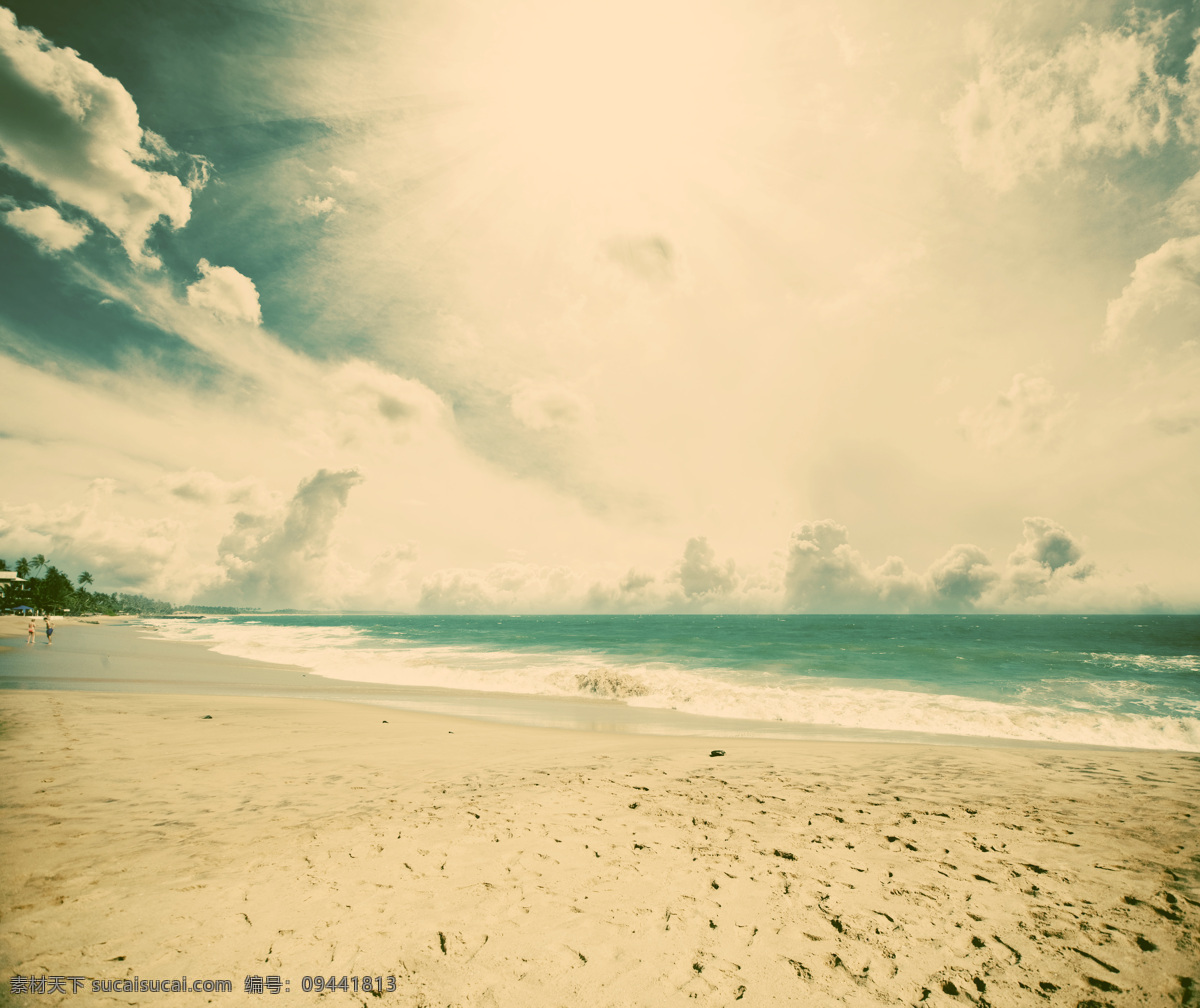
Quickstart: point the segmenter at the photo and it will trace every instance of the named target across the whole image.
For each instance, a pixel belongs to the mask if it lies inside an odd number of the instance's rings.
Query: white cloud
[[[886,612],[908,611],[921,606],[923,582],[920,576],[911,570],[902,558],[890,555],[883,563],[870,572],[881,607]]]
[[[217,573],[210,565],[204,565],[188,552],[187,523],[173,516],[146,519],[130,517],[113,479],[95,479],[81,499],[51,509],[35,505],[0,505],[0,551],[25,554],[42,553],[63,570],[88,569],[97,575],[96,589],[103,591],[130,591],[178,601],[188,598],[204,581]]]
[[[1200,429],[1200,399],[1194,396],[1159,405],[1147,410],[1140,419],[1161,434],[1172,436],[1183,436]]]
[[[448,569],[435,572],[424,579],[420,587],[418,607],[421,611],[435,613],[551,612],[571,611],[577,603],[580,586],[577,576],[567,568],[512,562],[505,562],[483,569]]]
[[[418,430],[427,431],[445,421],[447,412],[441,400],[422,384],[402,377],[365,361],[352,359],[329,369],[305,368],[281,391],[283,400],[294,409],[293,427],[313,444],[330,446],[352,446],[375,453],[381,445],[407,442]]]
[[[369,481],[350,495],[340,558],[366,572],[385,542],[416,538],[422,557],[379,595],[412,606],[429,571],[482,569],[517,547],[535,564],[573,570],[571,604],[584,607],[591,585],[610,609],[781,607],[786,559],[759,575],[799,515],[836,515],[864,538],[844,541],[842,591],[850,601],[884,610],[969,599],[990,565],[959,554],[946,562],[934,603],[926,566],[956,540],[979,542],[1003,570],[1002,523],[1021,517],[1033,491],[1095,539],[1106,566],[1119,559],[1161,578],[1182,554],[1152,544],[1194,542],[1185,507],[1196,481],[1184,438],[1158,438],[1135,419],[1155,398],[1146,389],[1121,397],[1122,363],[1078,353],[1135,257],[1161,243],[1124,249],[1146,233],[1146,202],[1180,166],[1175,145],[1159,171],[1114,176],[1109,190],[1034,189],[997,210],[946,156],[947,133],[928,96],[961,93],[961,8],[855,16],[831,37],[828,8],[790,5],[803,18],[719,3],[735,30],[714,36],[714,50],[731,60],[702,81],[752,84],[716,110],[689,99],[703,113],[697,149],[716,153],[662,173],[638,145],[621,152],[630,174],[592,187],[593,165],[561,180],[521,149],[515,166],[496,160],[450,112],[341,130],[229,177],[217,204],[193,200],[236,243],[238,228],[281,226],[281,244],[263,233],[243,259],[199,247],[194,253],[266,280],[251,261],[298,239],[305,254],[285,257],[264,306],[289,295],[311,338],[327,340],[314,360],[287,348],[312,341],[260,328],[254,287],[180,296],[197,275],[168,278],[105,263],[124,290],[106,317],[135,311],[140,334],[115,374],[86,373],[86,359],[40,355],[45,382],[10,381],[22,396],[3,410],[9,458],[40,461],[39,474],[7,492],[58,503],[82,475],[124,464],[162,514],[231,516],[224,488],[194,476],[160,488],[162,474],[192,467],[236,482],[249,472],[287,500],[302,474],[360,466]],[[945,401],[921,394],[945,367],[976,393],[953,403],[979,412],[978,440],[1009,444],[1054,428],[1055,404],[1034,385],[1007,387],[1018,362],[1032,361],[1087,392],[1055,472],[1031,472],[1022,452],[972,453],[946,421]],[[488,83],[487,73],[441,74],[443,50],[386,45],[387,59],[361,52],[364,91],[341,96],[360,106],[382,86]],[[731,590],[688,595],[682,582],[684,541],[701,530],[717,548],[717,575],[732,556],[738,562]],[[179,376],[154,375],[146,322],[189,341],[218,366]],[[315,82],[300,101],[280,86],[289,115],[327,108],[332,66],[307,54],[291,66]],[[300,228],[298,196],[342,203],[355,212]],[[1057,155],[1064,165],[1111,142],[1071,138]],[[14,355],[32,360],[38,325],[10,334]],[[1146,493],[1155,497],[1156,523],[1129,521]],[[1042,135],[1014,162],[1036,172]],[[1124,144],[1136,131],[1087,113]],[[442,320],[453,315],[472,336],[446,337]],[[673,277],[670,284],[633,283],[622,272]],[[75,278],[91,258],[64,255],[62,265]],[[387,364],[343,363],[359,347]],[[358,185],[328,167],[331,161],[360,170]],[[188,530],[214,553],[219,531]],[[400,372],[436,384],[446,399],[404,380]],[[583,515],[577,500],[621,500]],[[921,560],[915,572],[887,552]],[[1009,66],[1018,99],[1027,82]],[[282,214],[254,212],[267,197]],[[65,218],[89,219],[63,202]],[[162,153],[143,130],[143,149]],[[403,93],[448,93],[427,85]]]
[[[661,235],[632,237],[625,236],[607,241],[605,249],[607,257],[630,274],[649,283],[664,283],[673,279],[675,271],[675,253],[669,241]]]
[[[356,470],[333,472],[322,469],[300,484],[282,516],[270,517],[239,512],[232,528],[219,545],[219,563],[227,571],[226,581],[211,588],[210,597],[258,607],[336,606],[338,599],[330,584],[327,570],[335,524],[347,505],[349,491],[363,479]]]
[[[1136,262],[1129,282],[1119,297],[1108,303],[1103,344],[1110,347],[1125,343],[1164,348],[1194,347],[1200,339],[1200,234],[1189,237],[1170,239],[1157,249]]]
[[[1171,18],[1141,17],[1134,14],[1129,25],[1103,32],[1087,25],[1052,51],[988,38],[984,42],[978,75],[946,118],[955,133],[961,163],[998,190],[1011,189],[1022,177],[1057,169],[1070,159],[1099,154],[1150,153],[1175,136],[1190,138],[1195,111],[1190,105],[1185,84],[1159,70]]]
[[[899,558],[889,557],[881,567],[872,569],[860,554],[850,546],[846,527],[829,519],[801,523],[791,535],[787,550],[783,602],[787,609],[809,612],[858,612],[905,611],[919,605],[920,583]]]
[[[1093,573],[1092,566],[1080,564],[1083,554],[1082,545],[1058,523],[1042,517],[1024,518],[1024,540],[1009,557],[1004,582],[1001,588],[1001,598],[1011,598],[1019,601],[1046,594],[1066,579],[1083,580]]]
[[[353,358],[337,363],[315,361],[284,346],[274,334],[261,326],[257,291],[252,281],[231,267],[214,267],[205,259],[198,264],[202,277],[187,289],[187,303],[182,302],[168,284],[156,278],[142,276],[124,284],[114,284],[92,273],[84,274],[97,291],[128,307],[142,318],[195,346],[236,377],[232,392],[247,379],[255,391],[254,406],[242,402],[236,409],[252,408],[261,417],[291,435],[304,454],[340,453],[347,448],[404,442],[416,428],[429,429],[447,422],[446,406],[427,386],[372,363]]]
[[[1094,568],[1082,563],[1082,546],[1059,524],[1045,517],[1024,518],[1024,539],[1009,557],[1004,570],[995,568],[984,549],[972,544],[956,544],[930,565],[924,576],[915,574],[896,556],[874,569],[849,544],[846,527],[829,520],[805,522],[793,533],[788,547],[784,591],[785,608],[806,612],[952,612],[1021,610],[1029,600],[1043,597],[1051,607],[1061,587],[1090,578]]]
[[[596,581],[589,588],[584,601],[583,610],[591,612],[638,612],[653,611],[659,603],[659,594],[656,590],[657,578],[652,574],[632,568],[614,585]]]
[[[201,278],[187,288],[187,300],[190,305],[207,310],[222,318],[247,322],[257,325],[261,323],[261,312],[258,293],[253,281],[231,266],[214,266],[202,258],[197,265]]]
[[[326,594],[325,604],[331,604],[330,600],[339,598],[344,608],[359,610],[378,610],[382,608],[412,609],[415,596],[414,583],[417,579],[414,566],[420,555],[419,547],[414,541],[392,542],[360,566],[344,562],[331,561],[329,576],[332,583]]]
[[[190,217],[190,189],[171,173],[145,166],[177,157],[161,138],[142,129],[134,100],[118,81],[105,76],[71,49],[56,47],[35,30],[20,27],[12,13],[0,7],[0,79],[6,98],[0,105],[0,156],[8,165],[51,193],[57,202],[78,207],[112,231],[135,263],[157,267],[160,261],[145,248],[152,227],[164,217],[172,227],[182,227]],[[192,161],[201,170],[192,179],[199,185],[205,172],[204,162]]]
[[[52,254],[76,247],[92,232],[85,222],[65,220],[58,211],[49,206],[35,206],[28,208],[13,208],[2,214],[7,224],[32,239],[45,251]]]
[[[1062,420],[1071,405],[1071,400],[1062,397],[1048,381],[1041,377],[1019,373],[1014,376],[1008,389],[998,395],[982,409],[962,411],[959,418],[961,424],[975,443],[984,447],[995,448],[1012,441],[1038,441],[1048,436]]]
[[[722,564],[717,563],[715,551],[704,537],[690,538],[685,545],[684,554],[678,573],[678,579],[687,597],[728,594],[736,585],[734,561],[729,560]]]
[[[313,195],[299,199],[297,202],[306,216],[321,218],[327,218],[336,214],[344,212],[344,208],[333,196],[324,196]]]
[[[803,523],[792,534],[788,549],[787,571],[785,577],[785,597],[788,607],[805,611],[848,608],[859,609],[872,594],[865,565],[860,555],[849,547],[847,528],[830,520]]]
[[[1200,172],[1181,183],[1167,201],[1165,207],[1167,219],[1177,225],[1179,230],[1194,233],[1200,232]]]
[[[598,580],[571,568],[510,561],[480,569],[450,568],[426,574],[420,585],[418,609],[428,612],[758,612],[869,613],[1026,611],[1032,608],[1053,611],[1057,602],[1073,608],[1086,598],[1108,607],[1124,593],[1126,607],[1144,604],[1144,595],[1110,577],[1103,591],[1083,591],[1094,570],[1082,562],[1082,546],[1060,524],[1036,516],[1024,520],[1024,538],[1000,569],[978,545],[956,544],[920,575],[894,555],[873,567],[850,545],[847,528],[829,519],[802,523],[790,537],[782,570],[738,573],[732,560],[718,564],[714,550],[703,536],[687,540],[680,562],[657,574],[631,569],[619,580]]]
[[[480,569],[449,568],[426,575],[420,586],[418,609],[428,612],[619,612],[623,613],[686,612],[778,611],[778,585],[763,590],[761,579],[738,579],[732,559],[718,564],[715,552],[704,537],[688,539],[681,560],[657,574],[631,568],[620,578],[596,577],[597,572],[509,560]]]
[[[524,382],[511,397],[512,414],[526,427],[539,431],[555,428],[568,428],[577,426],[589,416],[589,408],[587,402],[581,395],[562,385],[550,382]]]
[[[267,496],[257,481],[250,477],[235,481],[225,480],[210,471],[191,469],[185,472],[173,473],[163,478],[161,484],[166,493],[179,500],[209,506],[225,504],[247,505],[253,503],[261,506],[266,503]]]

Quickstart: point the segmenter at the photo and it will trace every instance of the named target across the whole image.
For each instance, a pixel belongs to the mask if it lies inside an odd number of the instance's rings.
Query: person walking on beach
[[[54,627],[52,618],[48,613],[44,617],[46,637],[48,645],[52,645],[52,638],[54,631]]]
[[[29,619],[27,630],[27,644],[31,645],[35,644],[36,625],[32,615]]]

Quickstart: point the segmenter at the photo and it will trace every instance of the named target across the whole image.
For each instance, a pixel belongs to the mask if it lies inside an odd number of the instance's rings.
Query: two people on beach
[[[43,617],[45,628],[47,644],[52,644],[52,638],[54,631],[54,625],[51,616],[47,614]],[[31,645],[35,642],[36,626],[34,618],[30,616],[27,631],[27,644]]]

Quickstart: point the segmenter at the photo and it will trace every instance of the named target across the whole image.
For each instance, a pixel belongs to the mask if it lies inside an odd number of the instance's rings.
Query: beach
[[[195,645],[145,640],[126,627],[62,623],[53,648],[9,638],[2,705],[3,856],[0,894],[6,995],[14,1004],[288,1004],[455,1005],[1186,1005],[1200,1003],[1200,756],[1170,751],[921,745],[567,731],[384,708],[339,693],[335,700],[301,669],[222,657]],[[230,981],[231,992],[93,991],[94,982],[188,978]],[[8,995],[8,977],[82,977],[79,993]],[[348,990],[306,990],[346,976]],[[362,977],[379,978],[383,992],[363,990]]]

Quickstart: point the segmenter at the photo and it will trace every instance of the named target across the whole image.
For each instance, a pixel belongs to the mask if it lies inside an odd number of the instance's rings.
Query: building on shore
[[[29,582],[12,571],[0,570],[0,607],[5,611],[10,611],[15,607],[26,604]]]

